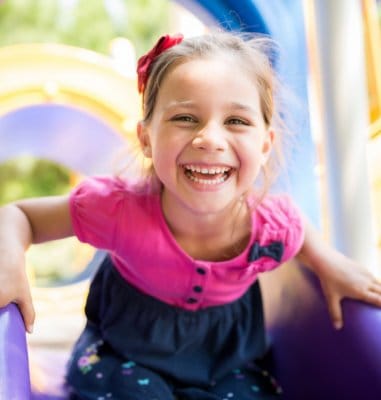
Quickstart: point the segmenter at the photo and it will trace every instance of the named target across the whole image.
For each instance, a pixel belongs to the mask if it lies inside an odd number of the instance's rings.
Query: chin
[[[221,203],[216,204],[216,201],[211,201],[210,203],[203,201],[201,205],[200,202],[189,204],[190,203],[185,204],[189,211],[198,216],[205,216],[205,217],[219,214],[220,213],[226,212],[228,210],[232,208],[232,204],[227,202]]]

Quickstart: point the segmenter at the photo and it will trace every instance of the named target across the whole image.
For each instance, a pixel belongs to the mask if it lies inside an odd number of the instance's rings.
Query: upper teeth
[[[186,165],[185,168],[190,171],[205,174],[218,174],[227,172],[232,168],[226,167],[213,167],[209,168],[196,166],[192,165]]]

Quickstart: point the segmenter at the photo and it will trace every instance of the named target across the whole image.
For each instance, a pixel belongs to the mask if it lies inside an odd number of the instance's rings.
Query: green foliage
[[[67,193],[70,188],[70,172],[67,168],[52,162],[46,160],[38,159],[31,157],[21,157],[0,165],[0,204],[4,204],[21,198],[32,197],[55,195]]]
[[[0,205],[8,203],[17,199],[35,197],[67,194],[70,189],[71,172],[66,167],[50,161],[27,156],[23,156],[4,163],[0,165]],[[37,285],[50,285],[76,275],[86,265],[91,254],[90,249],[73,238],[68,238],[31,247],[26,254],[26,263],[29,270],[33,270],[34,280]]]
[[[157,37],[168,30],[169,20],[169,0],[30,0],[4,0],[0,5],[0,46],[31,42],[49,42],[62,43],[85,48],[107,54],[110,41],[114,38],[119,36],[128,38],[135,46],[138,55],[149,48]]]

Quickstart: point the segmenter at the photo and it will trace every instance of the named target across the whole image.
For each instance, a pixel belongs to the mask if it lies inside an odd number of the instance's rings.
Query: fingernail
[[[339,321],[335,321],[334,323],[334,327],[336,330],[340,330],[342,327],[342,323]]]
[[[33,325],[29,325],[27,328],[28,333],[32,334],[33,332],[34,325],[33,327]]]

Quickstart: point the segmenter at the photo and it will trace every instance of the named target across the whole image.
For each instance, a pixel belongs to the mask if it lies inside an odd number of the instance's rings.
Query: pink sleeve
[[[281,242],[283,245],[283,253],[281,261],[282,263],[294,257],[300,250],[304,241],[304,229],[303,220],[301,214],[297,208],[293,203],[289,196],[285,195],[279,195],[277,196],[270,196],[263,201],[258,208],[261,218],[263,226],[259,240],[261,245],[268,244],[272,242]]]
[[[104,249],[113,249],[117,233],[118,225],[123,209],[125,186],[122,181],[114,178],[104,177],[87,178],[79,184],[70,194],[70,210],[74,232],[80,241],[88,243],[96,247]]]

